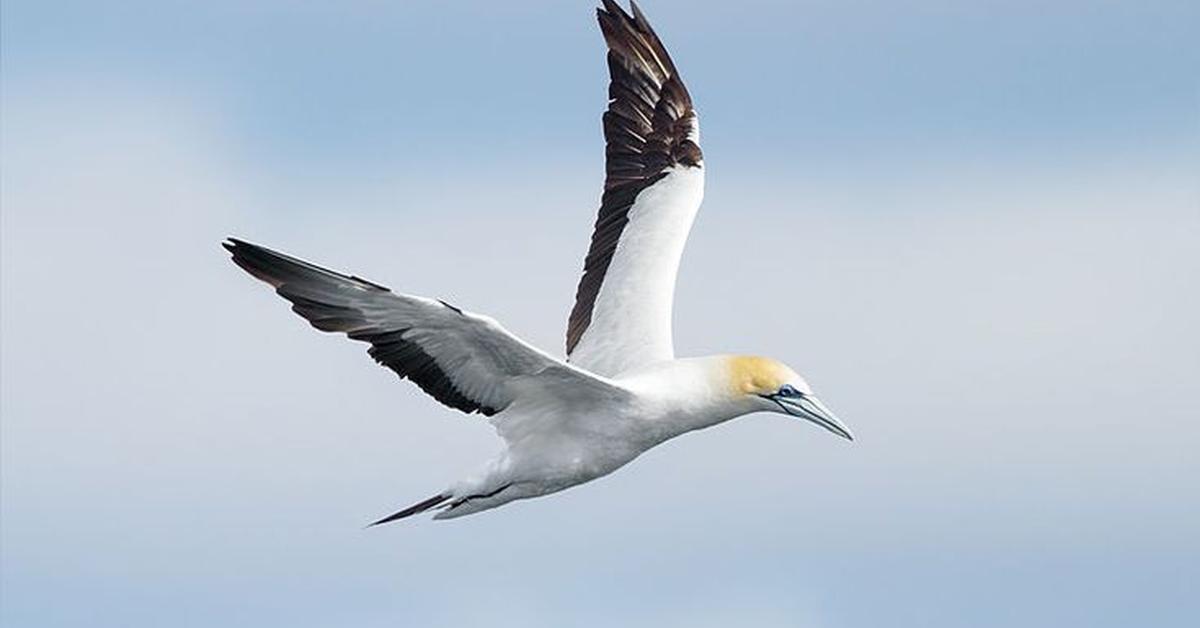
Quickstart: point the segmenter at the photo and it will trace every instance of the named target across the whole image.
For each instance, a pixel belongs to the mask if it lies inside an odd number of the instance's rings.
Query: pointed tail
[[[429,498],[402,510],[371,523],[366,527],[371,527],[402,519],[417,514],[424,512],[437,506],[450,499],[451,495],[446,493],[442,493]]]

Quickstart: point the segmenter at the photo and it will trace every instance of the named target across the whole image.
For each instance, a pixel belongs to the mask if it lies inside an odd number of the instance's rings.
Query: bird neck
[[[645,420],[657,428],[653,431],[663,440],[688,432],[713,426],[754,411],[754,404],[736,392],[730,383],[728,360],[724,355],[708,357],[678,359],[658,363],[622,379],[624,384],[638,393],[646,402]]]

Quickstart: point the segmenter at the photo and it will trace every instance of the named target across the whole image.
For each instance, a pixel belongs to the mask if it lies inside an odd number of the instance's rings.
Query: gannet
[[[369,355],[448,407],[485,416],[503,441],[503,450],[479,472],[422,501],[372,523],[376,526],[437,508],[434,519],[449,519],[488,510],[518,500],[547,495],[605,476],[670,438],[756,412],[773,412],[803,419],[852,441],[851,431],[816,397],[808,383],[790,367],[770,358],[734,355],[675,358],[672,337],[673,294],[680,257],[703,193],[704,165],[693,102],[666,50],[638,6],[631,3],[632,16],[611,0],[603,0],[597,18],[608,48],[609,102],[602,119],[606,146],[606,174],[600,207],[566,333],[566,359],[560,359],[531,346],[488,317],[439,300],[397,293],[364,278],[338,273],[233,237],[222,243],[238,266],[269,285],[315,328],[369,343]]]

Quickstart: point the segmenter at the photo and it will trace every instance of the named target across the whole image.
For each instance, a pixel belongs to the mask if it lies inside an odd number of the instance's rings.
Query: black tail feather
[[[445,494],[439,494],[430,498],[383,518],[371,523],[366,527],[371,527],[391,522],[424,512],[441,504],[451,498],[451,495]]]

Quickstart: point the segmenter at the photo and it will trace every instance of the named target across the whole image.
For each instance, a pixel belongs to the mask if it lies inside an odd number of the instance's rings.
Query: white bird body
[[[734,396],[728,366],[731,356],[717,356],[663,361],[616,379],[582,396],[557,374],[533,377],[513,405],[490,419],[507,446],[480,474],[451,487],[452,501],[476,495],[491,495],[486,498],[471,499],[461,507],[441,512],[436,518],[449,518],[492,508],[514,500],[549,494],[607,475],[662,442],[691,431],[715,425],[757,409]]]
[[[272,287],[315,327],[370,343],[369,355],[446,405],[461,411],[486,415],[505,444],[500,454],[477,474],[454,484],[428,499],[375,522],[384,523],[439,507],[437,518],[453,518],[492,508],[515,500],[546,495],[607,475],[670,438],[760,410],[801,417],[848,439],[851,434],[815,396],[801,376],[775,360],[744,355],[675,359],[671,325],[675,279],[686,239],[703,196],[704,172],[697,118],[690,97],[662,43],[636,5],[629,16],[610,0],[597,13],[609,50],[610,102],[603,119],[607,144],[604,194],[569,322],[566,360],[558,359],[523,342],[493,320],[437,300],[397,293],[357,277],[341,274],[232,237],[225,245],[237,265]]]

